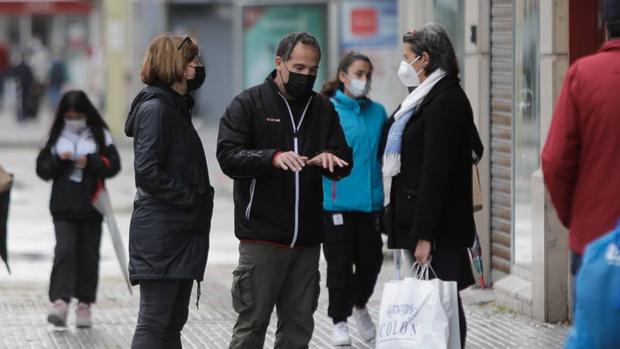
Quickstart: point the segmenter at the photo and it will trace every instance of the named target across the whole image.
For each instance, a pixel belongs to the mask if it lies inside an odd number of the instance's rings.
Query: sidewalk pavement
[[[93,306],[94,327],[88,330],[76,329],[74,325],[74,313],[70,313],[69,328],[58,330],[45,323],[47,283],[38,281],[1,282],[0,287],[0,307],[2,311],[0,333],[0,348],[129,348],[136,320],[138,305],[138,288],[134,289],[134,295],[130,297],[120,277],[109,276],[101,280],[98,303]],[[467,348],[561,348],[567,330],[565,326],[540,323],[497,307],[493,303],[476,304],[472,301],[480,297],[470,291],[466,291],[465,299],[468,328]],[[235,319],[231,303],[230,289],[232,265],[208,266],[199,310],[195,307],[196,293],[192,297],[189,320],[182,334],[184,348],[209,348],[218,349],[227,348]],[[323,282],[319,306],[315,316],[316,325],[310,348],[330,348],[331,321],[327,316],[327,293]],[[382,286],[380,282],[369,305],[373,319],[377,322]],[[354,324],[349,322],[353,339],[352,348],[374,348],[373,343],[364,343],[359,337]],[[273,348],[275,336],[276,319],[274,314],[266,337],[265,348]],[[381,279],[386,280],[393,269],[393,262],[384,263]],[[325,265],[321,264],[322,274],[325,275]]]
[[[15,174],[8,229],[9,259],[13,274],[8,275],[4,266],[0,264],[0,348],[129,348],[137,316],[139,288],[134,288],[134,296],[129,295],[121,277],[109,238],[104,234],[101,251],[99,299],[93,309],[95,326],[88,330],[75,330],[73,315],[67,329],[59,330],[46,323],[48,280],[53,256],[54,240],[53,226],[48,209],[50,184],[39,180],[34,173],[34,165],[38,149],[32,134],[24,134],[24,129],[7,130],[0,119],[0,137],[13,133],[10,138],[24,141],[11,144],[0,141],[0,164]],[[230,288],[233,269],[238,257],[237,242],[232,232],[233,215],[232,182],[221,173],[214,157],[216,130],[211,128],[201,132],[207,155],[212,183],[216,189],[216,200],[211,235],[211,247],[199,311],[195,306],[196,295],[193,296],[189,320],[183,334],[184,348],[227,348],[235,318],[231,303]],[[561,348],[568,329],[563,325],[543,324],[493,305],[493,291],[478,291],[466,290],[463,295],[468,321],[468,348]],[[133,180],[131,148],[123,145],[120,149],[124,170],[116,177],[106,183],[114,201],[114,210],[126,244],[128,239],[128,228],[135,188]],[[327,316],[327,291],[323,280],[319,308],[315,315],[316,325],[310,348],[330,348],[331,321]],[[377,288],[368,306],[376,323],[383,283],[393,276],[394,266],[390,259],[386,258]],[[353,348],[374,348],[373,344],[363,343],[352,325]],[[273,347],[276,322],[274,315],[267,335],[266,348]],[[325,277],[325,264],[322,260],[321,271]]]

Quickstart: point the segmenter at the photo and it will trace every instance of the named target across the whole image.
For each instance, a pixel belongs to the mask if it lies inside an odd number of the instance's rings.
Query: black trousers
[[[74,296],[78,301],[90,304],[95,302],[98,283],[102,224],[100,220],[54,220],[55,228],[56,242],[53,266],[50,279],[49,298],[52,303],[59,298],[69,303]]]
[[[188,318],[188,308],[192,290],[193,280],[140,280],[140,306],[137,324],[132,343],[131,349],[177,349],[182,348],[181,339],[181,332]]]
[[[365,307],[374,290],[383,262],[380,213],[350,212],[324,212],[325,241],[323,247],[324,254],[327,261],[327,284],[329,296],[328,316],[332,317],[334,324],[345,320],[352,315],[353,306]]]

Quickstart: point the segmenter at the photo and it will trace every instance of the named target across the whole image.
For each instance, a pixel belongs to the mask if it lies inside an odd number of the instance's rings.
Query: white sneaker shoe
[[[371,318],[367,308],[357,309],[359,308],[354,307],[353,314],[353,318],[354,318],[361,338],[366,341],[371,341],[375,339],[376,335],[376,330],[375,325]]]
[[[351,345],[351,338],[349,334],[347,322],[342,321],[334,325],[332,335],[332,339],[333,345],[338,346],[346,346]]]
[[[65,327],[68,313],[68,304],[64,300],[58,299],[53,302],[50,308],[48,314],[47,321],[52,324],[58,327]]]
[[[76,326],[79,328],[91,328],[92,326],[92,317],[91,313],[90,306],[89,304],[79,302],[76,311]]]

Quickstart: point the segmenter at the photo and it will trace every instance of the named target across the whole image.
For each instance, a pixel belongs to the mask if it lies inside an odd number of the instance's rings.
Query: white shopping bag
[[[459,318],[458,307],[457,283],[454,281],[445,281],[437,279],[432,280],[437,281],[438,285],[441,302],[448,317],[449,325],[449,334],[448,349],[461,349]]]
[[[448,282],[437,279],[429,280],[429,274],[432,270],[429,264],[422,266],[412,263],[404,280],[394,280],[385,284],[381,303],[380,318],[376,342],[376,349],[420,348],[431,349],[437,348],[460,349],[460,337],[456,282]],[[411,256],[404,255],[399,251],[395,251],[395,257],[397,269],[395,277],[400,278],[400,266],[402,261],[406,265],[411,262]]]

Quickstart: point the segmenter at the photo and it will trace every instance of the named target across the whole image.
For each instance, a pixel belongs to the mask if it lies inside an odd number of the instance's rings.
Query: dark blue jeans
[[[573,304],[572,306],[573,318],[575,313],[576,299],[576,277],[579,270],[581,266],[582,259],[582,255],[571,251],[570,254],[570,270],[573,277],[572,292],[572,300]]]
[[[575,278],[580,268],[582,259],[582,255],[571,251],[570,254],[570,267],[571,273]]]

